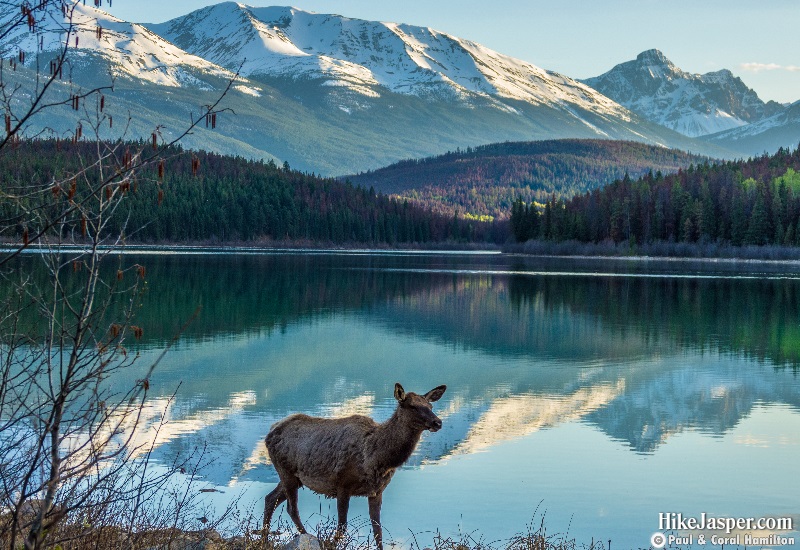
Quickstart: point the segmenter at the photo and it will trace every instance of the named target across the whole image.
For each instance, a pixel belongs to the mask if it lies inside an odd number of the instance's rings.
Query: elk
[[[298,512],[298,489],[304,485],[315,492],[337,500],[338,523],[337,536],[341,536],[346,528],[349,501],[352,496],[367,496],[369,513],[377,549],[383,550],[380,517],[382,494],[396,470],[411,456],[424,430],[435,432],[442,428],[442,421],[432,412],[432,403],[440,399],[447,388],[443,384],[422,395],[405,391],[398,382],[394,388],[394,396],[398,403],[396,410],[386,422],[379,424],[367,416],[357,415],[335,419],[327,419],[298,414],[291,415],[274,424],[265,439],[267,451],[280,479],[276,488],[265,497],[263,537],[266,542],[273,513],[283,501],[287,501],[287,512],[300,533],[306,533]]]

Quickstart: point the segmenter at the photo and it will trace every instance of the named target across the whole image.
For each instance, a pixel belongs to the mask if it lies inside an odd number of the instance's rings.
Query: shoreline
[[[209,241],[152,243],[144,242],[129,242],[122,244],[99,245],[99,249],[104,251],[116,250],[124,254],[133,251],[145,253],[183,252],[188,253],[219,252],[232,253],[307,252],[330,253],[344,252],[381,253],[456,253],[460,252],[494,254],[501,254],[501,246],[489,243],[466,243],[448,242],[403,244],[390,246],[384,243],[362,243],[354,242],[338,243],[310,241],[303,240],[291,241],[255,240],[257,241],[237,241],[219,242]],[[75,242],[46,244],[32,243],[20,250],[21,253],[33,253],[44,252],[51,248],[58,248],[63,251],[77,251],[87,249],[92,243]],[[20,248],[19,241],[0,240],[0,253],[17,252]]]
[[[129,243],[121,245],[100,245],[99,250],[125,255],[131,254],[152,255],[164,254],[189,255],[215,254],[228,255],[290,254],[294,253],[317,254],[372,254],[381,255],[402,254],[415,255],[454,254],[503,255],[535,258],[645,262],[668,262],[681,263],[698,262],[710,264],[749,264],[800,265],[800,247],[751,246],[735,247],[729,245],[682,243],[656,243],[639,247],[609,243],[594,243],[531,241],[500,246],[483,243],[432,243],[424,245],[396,246],[366,245],[362,243],[348,243],[340,244],[299,241],[259,241],[253,242],[205,243]],[[88,243],[64,243],[50,247],[45,244],[31,244],[19,251],[18,243],[0,241],[0,254],[42,254],[57,248],[66,253],[77,253],[87,250]]]
[[[602,242],[598,243],[586,243],[575,241],[552,242],[548,241],[530,241],[523,243],[508,244],[500,248],[503,253],[531,256],[574,258],[632,259],[639,260],[724,262],[800,264],[800,247],[792,247],[768,245],[758,246],[751,245],[735,246],[725,243],[703,243],[659,242],[641,245],[632,245],[625,243]]]

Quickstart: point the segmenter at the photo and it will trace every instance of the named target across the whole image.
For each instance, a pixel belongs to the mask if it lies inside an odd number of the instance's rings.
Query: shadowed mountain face
[[[706,140],[710,143],[717,143],[729,150],[735,151],[744,156],[752,154],[755,147],[761,147],[763,151],[775,151],[781,148],[795,148],[800,141],[800,101],[798,101],[769,117],[749,125],[731,129],[707,136]]]

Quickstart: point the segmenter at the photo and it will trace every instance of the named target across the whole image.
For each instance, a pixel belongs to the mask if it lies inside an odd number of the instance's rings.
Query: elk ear
[[[395,399],[399,402],[402,401],[405,397],[405,391],[400,383],[396,383],[395,386],[394,391],[394,395]]]
[[[441,385],[431,390],[423,396],[430,402],[434,402],[440,399],[446,390],[446,385]]]

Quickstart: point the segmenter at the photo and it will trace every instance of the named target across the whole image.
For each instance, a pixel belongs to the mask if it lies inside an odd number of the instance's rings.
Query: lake
[[[241,507],[261,515],[264,495],[276,485],[277,475],[267,461],[263,439],[272,423],[295,411],[328,417],[362,413],[383,421],[392,414],[394,382],[420,394],[442,383],[449,389],[434,408],[445,424],[442,431],[426,434],[415,454],[384,492],[384,536],[408,546],[415,536],[423,545],[438,531],[445,535],[469,534],[485,542],[502,541],[544,520],[548,533],[574,537],[579,544],[610,540],[614,549],[648,547],[661,513],[679,512],[685,517],[792,517],[800,525],[800,477],[796,472],[800,443],[800,264],[538,258],[486,253],[292,252],[227,254],[201,251],[195,254],[160,254],[125,257],[147,266],[148,289],[137,323],[144,328],[143,361],[154,356],[200,306],[198,318],[185,330],[153,376],[146,420],[153,424],[164,410],[169,421],[159,434],[155,457],[162,462],[203,447],[211,463],[200,472],[206,487],[221,490],[206,497],[221,508],[237,496]],[[336,515],[336,505],[303,489],[299,508],[307,528]],[[351,501],[350,522],[368,532],[366,499]]]

